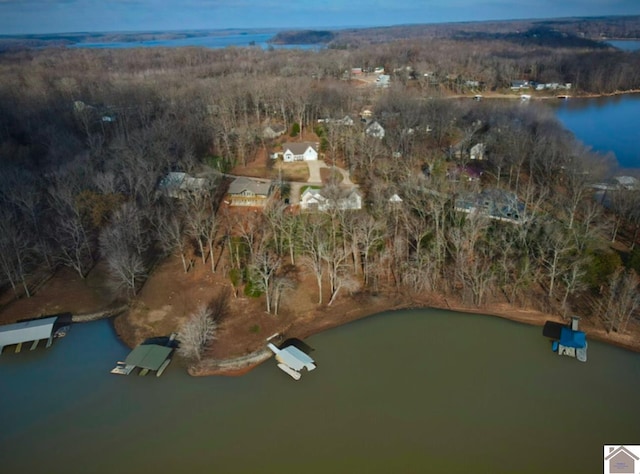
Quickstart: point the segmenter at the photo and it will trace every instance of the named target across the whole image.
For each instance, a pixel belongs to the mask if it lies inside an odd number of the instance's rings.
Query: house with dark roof
[[[384,138],[385,134],[385,130],[379,122],[375,121],[373,121],[366,127],[365,132],[368,136],[372,136],[372,137],[380,139]]]
[[[283,159],[285,162],[304,161],[314,161],[318,159],[318,152],[319,144],[312,142],[297,142],[293,143],[283,143]]]
[[[518,90],[529,89],[530,85],[529,81],[523,80],[513,80],[515,81],[511,81],[511,90],[518,91]]]
[[[487,189],[477,193],[473,192],[465,193],[458,195],[455,200],[455,211],[467,213],[478,213],[484,215],[491,219],[509,222],[517,224],[521,224],[527,221],[524,203],[520,201],[515,193],[499,189]]]
[[[263,127],[263,138],[272,139],[276,138],[284,134],[286,130],[285,125],[277,124],[271,124]]]
[[[190,194],[199,193],[205,191],[210,184],[207,179],[194,177],[182,172],[169,172],[158,182],[157,191],[172,198],[181,199],[186,197]]]
[[[226,197],[226,202],[232,206],[266,207],[271,190],[271,181],[258,180],[245,177],[237,177],[230,185]]]

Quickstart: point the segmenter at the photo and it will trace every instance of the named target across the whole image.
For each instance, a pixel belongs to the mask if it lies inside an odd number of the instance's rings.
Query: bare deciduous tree
[[[267,313],[271,313],[275,293],[273,288],[274,280],[281,263],[282,258],[266,249],[261,249],[254,254],[254,261],[251,267],[251,273],[256,277],[255,286],[265,294],[266,306]]]
[[[212,309],[205,305],[201,305],[196,310],[180,328],[177,338],[180,344],[177,350],[178,354],[190,361],[195,362],[200,361],[207,346],[216,337],[217,323],[214,319],[214,315]]]
[[[624,332],[632,316],[637,315],[637,312],[640,307],[640,293],[638,290],[638,285],[639,281],[638,276],[633,270],[626,271],[619,269],[613,273],[606,288],[604,297],[599,303],[599,312],[608,332],[612,331],[617,332]]]

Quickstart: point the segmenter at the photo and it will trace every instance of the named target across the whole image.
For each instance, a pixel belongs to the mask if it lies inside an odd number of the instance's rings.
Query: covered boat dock
[[[578,331],[578,324],[579,318],[573,316],[570,326],[551,321],[546,322],[543,329],[543,335],[553,340],[552,345],[552,350],[560,355],[564,355],[576,358],[582,362],[586,362],[587,358],[587,352],[588,344],[586,338],[586,334],[582,331]]]
[[[54,337],[54,327],[58,318],[56,317],[45,318],[15,323],[3,326],[0,326],[0,355],[5,346],[16,345],[15,353],[20,352],[24,343],[31,343],[30,350],[35,350],[40,340],[46,340],[46,348],[50,347]]]
[[[145,345],[140,345],[133,349],[124,362],[118,362],[117,366],[111,370],[111,373],[123,375],[127,375],[137,368],[141,369],[140,376],[146,375],[150,371],[156,372],[156,376],[160,377],[171,361],[170,357],[173,351],[172,347],[154,344],[147,344]]]
[[[316,368],[314,360],[308,355],[294,345],[293,344],[280,348],[269,342],[268,345],[269,349],[274,353],[280,369],[296,380],[301,379],[301,372],[304,368],[308,371],[314,370]]]

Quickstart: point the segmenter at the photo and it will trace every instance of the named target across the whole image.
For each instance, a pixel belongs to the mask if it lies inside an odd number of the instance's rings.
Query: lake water
[[[245,33],[224,34],[209,36],[190,37],[177,39],[154,40],[130,42],[114,42],[78,43],[68,46],[72,48],[115,49],[122,49],[144,47],[203,47],[207,48],[244,47],[254,46],[264,49],[272,47],[278,49],[282,48],[293,49],[300,49],[317,50],[322,48],[322,45],[272,45],[267,42],[275,35],[275,32],[267,33]]]
[[[601,472],[603,443],[640,443],[640,403],[640,355],[590,340],[587,364],[553,354],[540,329],[490,317],[433,310],[412,310],[380,314],[309,338],[319,368],[296,382],[278,369],[272,359],[241,378],[190,378],[175,361],[161,378],[111,375],[109,369],[129,352],[115,337],[109,320],[74,326],[69,335],[49,348],[0,355],[0,456],[3,472],[52,473],[237,473],[474,473]]]
[[[640,50],[640,41],[636,40],[610,40],[612,41],[607,41],[607,43],[619,49],[626,51],[635,51]]]
[[[640,94],[627,94],[618,96],[584,99],[572,98],[555,105],[557,117],[578,139],[598,152],[605,153],[611,152],[615,154],[622,168],[640,168],[640,146],[638,142],[638,119],[640,115]]]

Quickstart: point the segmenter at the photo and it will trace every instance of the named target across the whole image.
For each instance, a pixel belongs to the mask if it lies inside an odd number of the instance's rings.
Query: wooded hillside
[[[640,89],[640,55],[584,44],[563,47],[474,36],[473,41],[458,39],[403,40],[369,47],[307,51],[247,48],[207,49],[49,50],[6,53],[0,56],[0,286],[18,297],[28,297],[42,276],[66,265],[84,277],[99,259],[106,262],[116,295],[133,297],[162,257],[181,255],[186,273],[193,264],[209,265],[212,271],[225,271],[235,288],[265,298],[267,311],[276,311],[296,282],[295,272],[309,272],[317,278],[319,305],[353,293],[374,293],[384,288],[416,292],[440,292],[479,306],[498,299],[564,314],[576,310],[599,317],[610,330],[623,330],[637,313],[640,257],[635,248],[640,221],[637,189],[611,189],[608,209],[593,198],[592,184],[612,176],[614,160],[591,153],[565,132],[549,110],[532,103],[525,108],[506,101],[473,101],[469,98],[481,90],[509,93],[512,80],[572,83],[572,93]],[[227,181],[221,174],[240,164],[250,167],[258,154],[274,151],[278,144],[262,134],[266,124],[279,124],[291,133],[320,139],[324,160],[348,170],[364,195],[365,207],[361,212],[335,209],[322,213],[299,213],[286,204],[287,183],[277,182],[270,205],[261,213],[236,214],[222,203]],[[162,183],[170,171],[205,179],[205,185],[178,198],[162,191]],[[366,134],[359,115],[366,109],[386,129],[383,140]],[[392,78],[389,88],[377,87],[362,79],[379,66]],[[483,158],[472,159],[472,147],[482,144]],[[216,267],[218,253],[224,254],[224,268]],[[336,122],[349,114],[355,125]],[[468,94],[465,100],[449,98],[453,94]],[[339,189],[339,183],[329,179],[328,188]],[[472,208],[499,211],[466,213]],[[329,299],[323,299],[323,288],[330,288]],[[395,193],[402,202],[389,203]]]

